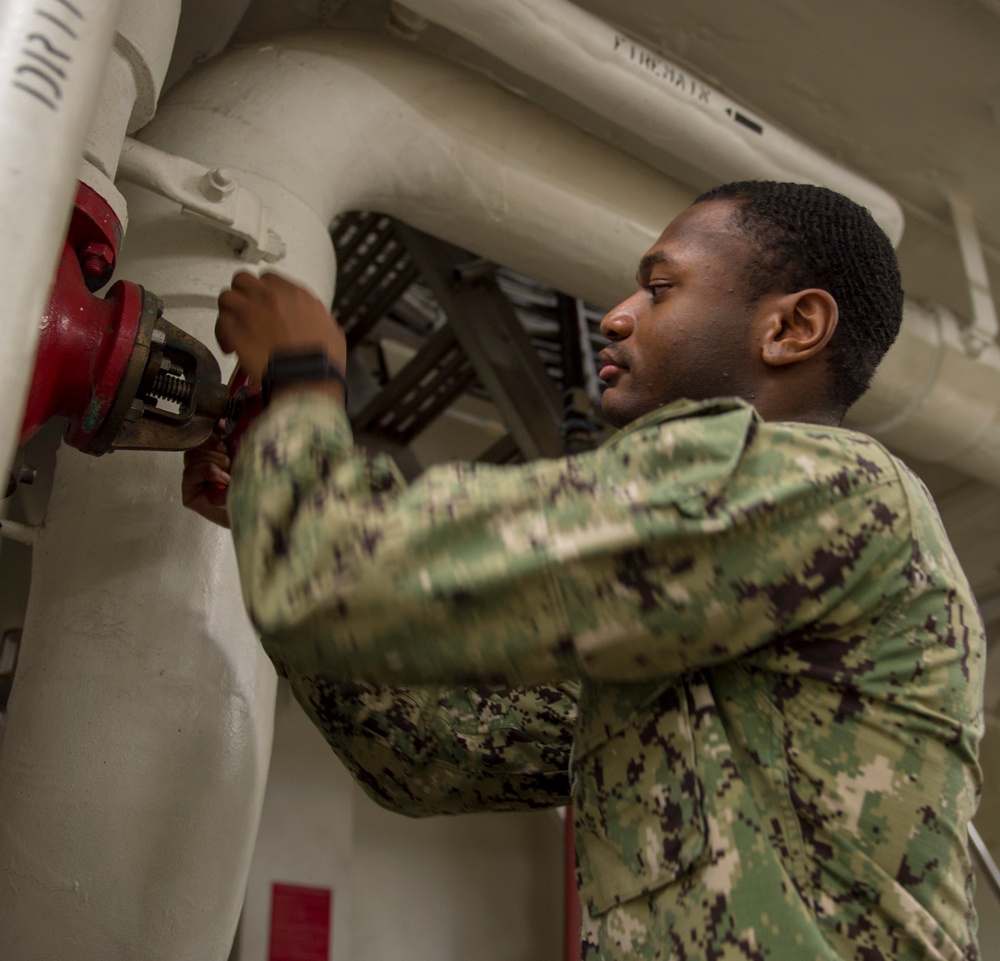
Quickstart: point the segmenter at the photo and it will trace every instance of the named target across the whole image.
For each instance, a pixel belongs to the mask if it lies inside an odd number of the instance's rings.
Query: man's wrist
[[[290,388],[303,388],[320,390],[346,402],[346,381],[343,373],[324,351],[318,349],[303,350],[275,351],[270,357],[261,382],[262,399],[265,407],[277,391],[283,393]]]

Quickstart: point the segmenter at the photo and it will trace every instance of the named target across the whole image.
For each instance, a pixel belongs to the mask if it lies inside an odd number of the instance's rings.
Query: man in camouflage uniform
[[[820,187],[749,183],[712,190],[673,222],[639,264],[637,292],[604,318],[603,410],[623,431],[596,452],[513,467],[443,465],[405,486],[386,459],[367,460],[354,449],[337,381],[276,384],[269,408],[242,442],[228,502],[247,606],[276,669],[372,797],[409,815],[573,803],[586,959],[900,960],[977,958],[966,831],[979,794],[984,636],[974,601],[925,488],[874,440],[837,426],[899,329],[902,299],[894,253],[866,210]],[[343,370],[344,338],[321,304],[285,280],[243,274],[220,298],[219,342],[259,377],[273,352],[319,348]],[[205,450],[189,457],[184,500],[211,515],[202,484],[229,479],[224,453]]]

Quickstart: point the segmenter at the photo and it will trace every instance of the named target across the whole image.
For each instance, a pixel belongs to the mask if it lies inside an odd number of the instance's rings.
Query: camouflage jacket
[[[585,958],[904,961],[977,957],[966,829],[977,802],[985,642],[980,617],[929,496],[915,476],[870,438],[842,429],[762,421],[740,401],[683,403],[646,415],[594,453],[514,467],[447,465],[402,486],[387,461],[355,452],[345,414],[324,398],[281,397],[244,440],[229,497],[232,524],[247,605],[276,668],[374,797],[412,814],[574,802]]]

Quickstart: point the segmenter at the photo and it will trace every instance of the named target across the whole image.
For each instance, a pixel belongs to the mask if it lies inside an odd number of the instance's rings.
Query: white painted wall
[[[234,961],[267,961],[271,890],[274,882],[333,888],[332,961],[468,961],[552,961],[560,953],[562,908],[562,823],[554,812],[487,814],[414,820],[382,810],[363,794],[297,704],[283,681],[278,692],[271,768]]]

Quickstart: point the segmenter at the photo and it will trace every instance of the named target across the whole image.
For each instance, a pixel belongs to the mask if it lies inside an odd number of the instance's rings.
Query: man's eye
[[[652,283],[646,285],[646,290],[654,297],[667,291],[672,288],[672,284],[664,281]]]

